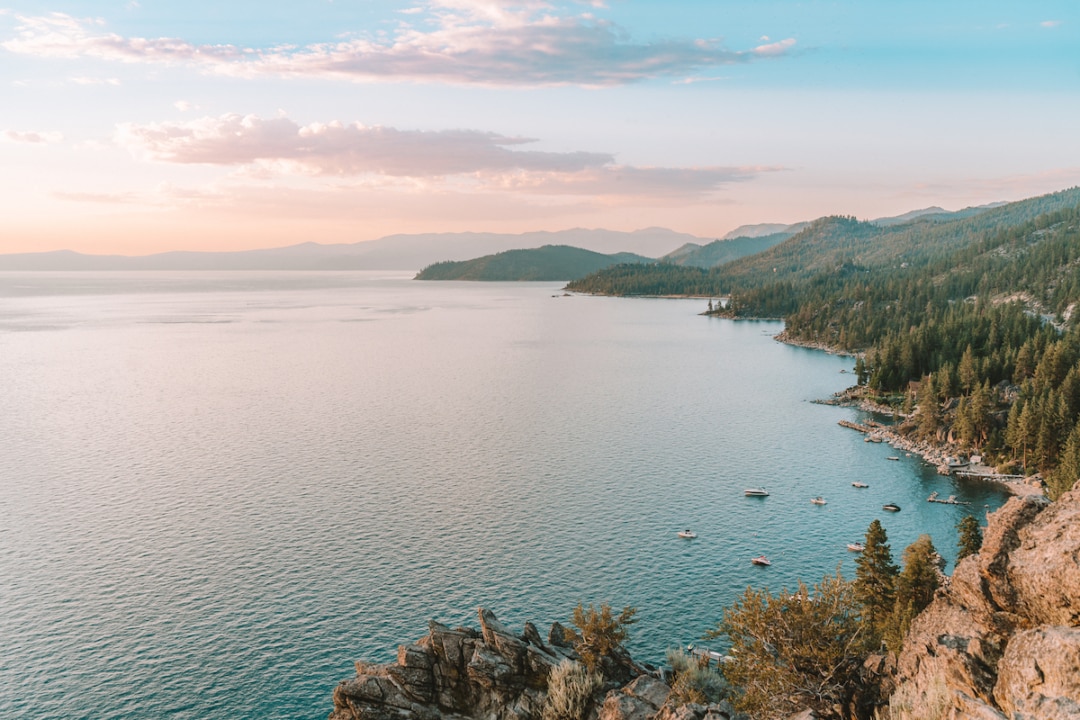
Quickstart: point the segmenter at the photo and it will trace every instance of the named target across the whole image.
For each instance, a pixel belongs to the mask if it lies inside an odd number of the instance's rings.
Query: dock
[[[1024,481],[1025,475],[1000,474],[987,470],[972,469],[970,470],[955,470],[954,474],[961,477],[990,480],[1002,482],[1017,481]]]
[[[955,495],[951,495],[945,499],[940,499],[938,491],[934,491],[927,499],[928,502],[935,503],[953,505],[971,505],[971,502],[960,501],[956,500]]]
[[[838,421],[838,425],[850,429],[852,429],[865,434],[869,434],[875,432],[877,428],[873,425],[857,423],[844,419]]]

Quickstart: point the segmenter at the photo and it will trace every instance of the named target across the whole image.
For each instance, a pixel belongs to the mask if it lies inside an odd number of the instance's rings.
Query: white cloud
[[[1062,20],[1047,20],[1040,23],[1041,26],[1047,28],[1053,28],[1062,25]]]
[[[180,100],[173,103],[176,109],[182,112],[187,112],[196,108],[193,104],[187,101]]]
[[[362,81],[396,80],[501,86],[558,85],[607,86],[666,76],[684,76],[715,66],[749,62],[758,57],[783,55],[796,43],[792,38],[744,51],[727,50],[718,41],[675,39],[643,43],[630,41],[619,27],[589,14],[560,16],[541,0],[433,0],[423,7],[435,29],[420,30],[404,25],[392,36],[356,37],[302,47],[244,48],[233,45],[194,45],[178,38],[128,38],[93,27],[100,21],[82,20],[63,14],[19,18],[17,36],[0,44],[11,52],[49,57],[93,57],[123,62],[185,64],[216,73],[247,77],[263,75],[328,77]]]
[[[785,54],[796,44],[796,40],[792,38],[788,38],[777,42],[760,45],[753,49],[754,53],[760,56],[777,56]]]
[[[79,76],[70,78],[70,82],[81,85],[102,85],[119,86],[121,83],[118,78],[103,78],[83,76]]]
[[[64,138],[63,134],[58,132],[43,132],[27,131],[5,130],[1,135],[6,141],[31,144],[54,144],[62,142]]]
[[[215,118],[209,116],[192,121],[118,126],[116,142],[143,159],[172,163],[217,165],[238,168],[237,175],[253,179],[284,175],[381,178],[377,184],[411,183],[453,185],[484,191],[507,191],[549,196],[560,195],[686,196],[710,193],[726,183],[748,180],[771,168],[703,167],[679,168],[618,166],[611,154],[592,152],[548,152],[524,149],[535,140],[475,130],[420,131],[335,122],[301,125],[286,117],[267,118],[230,114]]]
[[[750,180],[760,173],[778,168],[697,167],[683,168],[643,167],[608,165],[565,174],[545,173],[523,173],[494,177],[485,185],[490,189],[508,190],[541,195],[577,195],[674,197],[699,196],[713,191],[723,184]]]

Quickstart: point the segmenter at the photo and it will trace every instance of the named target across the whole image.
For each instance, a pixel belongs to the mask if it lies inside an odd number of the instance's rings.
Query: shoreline
[[[786,335],[786,329],[772,338],[781,343],[793,346],[817,350],[830,354],[840,356],[858,358],[861,353],[847,351],[839,349],[822,342],[811,341],[792,338]]]
[[[873,421],[862,427],[853,423],[841,421],[840,425],[865,433],[876,442],[883,442],[900,451],[917,455],[925,462],[938,468],[938,473],[953,476],[956,472],[948,469],[948,459],[962,454],[960,449],[948,443],[937,443],[909,438],[886,425]],[[1039,474],[1019,479],[998,474],[995,468],[980,464],[968,465],[967,471],[974,477],[998,484],[1013,496],[1046,496]],[[836,393],[831,398],[812,401],[818,404],[846,407],[881,415],[890,415],[894,413],[894,408],[874,402],[863,395],[859,385],[855,385]],[[783,332],[773,337],[780,343],[817,350],[840,356],[856,357],[860,354],[838,350],[821,343],[789,339]]]

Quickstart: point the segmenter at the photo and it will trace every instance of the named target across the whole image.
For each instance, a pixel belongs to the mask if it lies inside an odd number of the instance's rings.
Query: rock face
[[[564,659],[575,657],[573,650],[564,644],[560,627],[554,625],[548,643],[544,643],[535,627],[527,623],[521,636],[510,633],[491,612],[480,609],[480,631],[467,628],[452,629],[433,621],[429,625],[429,635],[414,644],[399,647],[397,662],[380,665],[357,662],[357,677],[341,682],[334,691],[334,709],[329,720],[437,720],[442,717],[465,716],[487,720],[527,720],[540,717],[549,672]]]
[[[521,635],[513,635],[487,610],[479,609],[480,630],[447,627],[430,621],[428,635],[414,644],[399,647],[396,662],[384,664],[357,663],[357,676],[339,683],[333,694],[334,708],[328,720],[542,720],[550,674],[564,660],[579,660],[573,648],[565,642],[564,629],[557,623],[553,624],[546,643],[533,625],[527,622]],[[604,676],[611,679],[596,692],[587,720],[730,720],[736,716],[729,704],[671,706],[671,688],[623,654],[604,659]]]
[[[898,660],[897,689],[891,701],[893,717],[1031,720],[1080,719],[1080,489],[1075,489],[1052,504],[1040,497],[1016,497],[991,516],[980,553],[960,561],[949,583],[939,591],[930,606],[915,619]]]

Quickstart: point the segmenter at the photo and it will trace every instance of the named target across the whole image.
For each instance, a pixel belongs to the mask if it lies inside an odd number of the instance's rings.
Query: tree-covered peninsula
[[[465,261],[444,261],[427,266],[414,278],[420,280],[520,281],[562,281],[576,279],[614,265],[652,263],[653,259],[630,253],[604,254],[565,245],[546,245],[539,248],[510,250]]]

